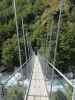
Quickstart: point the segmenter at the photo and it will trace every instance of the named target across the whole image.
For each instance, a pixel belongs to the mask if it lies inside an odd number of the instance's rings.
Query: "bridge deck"
[[[35,55],[35,59],[34,63],[35,61],[34,66],[32,78],[31,84],[28,96],[28,100],[49,100],[48,97],[48,95],[47,90],[45,85],[44,78],[42,71],[41,65],[39,60],[37,55],[36,57]]]

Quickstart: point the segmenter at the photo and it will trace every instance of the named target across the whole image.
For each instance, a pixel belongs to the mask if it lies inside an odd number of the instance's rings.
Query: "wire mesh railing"
[[[32,74],[33,65],[33,61],[34,57],[32,55],[23,65],[10,76],[4,83],[0,84],[0,100],[24,100],[26,94],[28,90],[31,78]]]
[[[69,82],[71,81],[67,79],[56,67],[47,61],[48,60],[43,57],[39,56],[42,67],[42,69],[44,76],[45,80],[44,78],[47,89],[49,98],[49,100],[73,100],[73,90],[74,88],[71,82]]]
[[[27,98],[27,94],[30,86],[30,83],[32,78],[33,68],[34,58],[35,57],[31,56],[16,72],[12,74],[11,78],[10,76],[8,80],[3,83],[5,84],[0,84],[0,100],[27,100],[24,98]],[[41,63],[42,70],[44,77],[45,84],[47,89],[49,100],[74,100],[72,99],[73,95],[73,91],[74,87],[73,87],[71,82],[60,72],[57,68],[47,61],[47,58],[46,60],[43,56],[42,58],[39,54],[40,63]]]

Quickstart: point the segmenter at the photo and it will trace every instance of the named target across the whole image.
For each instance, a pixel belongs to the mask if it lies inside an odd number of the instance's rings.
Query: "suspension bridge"
[[[26,37],[24,31],[24,27],[23,16],[22,19],[22,31],[24,40],[25,54],[26,60],[24,64],[22,64],[21,53],[20,44],[18,27],[16,11],[16,7],[15,0],[14,0],[13,5],[14,3],[14,10],[16,26],[17,38],[18,42],[19,56],[20,66],[6,81],[1,83],[0,86],[0,100],[75,100],[75,91],[73,83],[64,75],[55,67],[56,61],[57,48],[59,35],[60,29],[60,25],[62,16],[61,11],[62,13],[62,8],[63,4],[62,1],[64,0],[61,0],[60,5],[60,10],[59,17],[57,25],[57,29],[55,38],[55,47],[53,49],[54,53],[53,62],[49,62],[49,61],[42,53],[37,51],[37,53],[35,56],[35,50],[34,52],[32,46],[31,42],[28,48],[28,52],[27,53],[26,44],[27,43],[25,37]],[[50,44],[51,44],[53,32],[53,21],[52,24],[50,35]],[[49,50],[47,54],[50,57],[51,46],[49,44]],[[28,55],[26,54],[28,53]]]

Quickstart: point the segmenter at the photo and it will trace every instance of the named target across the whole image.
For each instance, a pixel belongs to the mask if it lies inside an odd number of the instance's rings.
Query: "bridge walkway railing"
[[[61,73],[63,72],[61,72],[52,64],[45,58],[44,57],[39,55],[40,62],[42,66],[42,70],[44,75],[45,80],[44,78],[47,89],[49,98],[49,100],[75,100],[74,97],[74,87],[72,83],[66,76]]]
[[[34,57],[32,56],[30,57],[29,58],[22,66],[20,66],[8,79],[4,82],[0,82],[1,83],[0,86],[0,100],[24,100],[26,94],[28,90],[31,78],[32,74],[33,61]]]
[[[1,84],[0,85],[0,100],[25,100],[25,98],[27,95],[29,89],[32,76],[33,65],[34,61],[34,57],[32,55],[19,69],[8,78],[8,80]],[[46,59],[43,57],[39,55],[40,62],[42,67],[42,71],[44,76],[44,79],[46,86],[49,98],[49,100],[74,100],[74,91],[73,93],[74,88],[73,85],[70,80],[63,75],[57,68]]]

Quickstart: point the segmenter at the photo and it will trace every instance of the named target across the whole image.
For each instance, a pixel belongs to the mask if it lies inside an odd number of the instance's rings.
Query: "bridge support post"
[[[73,93],[72,100],[75,100],[75,86],[73,89]]]

